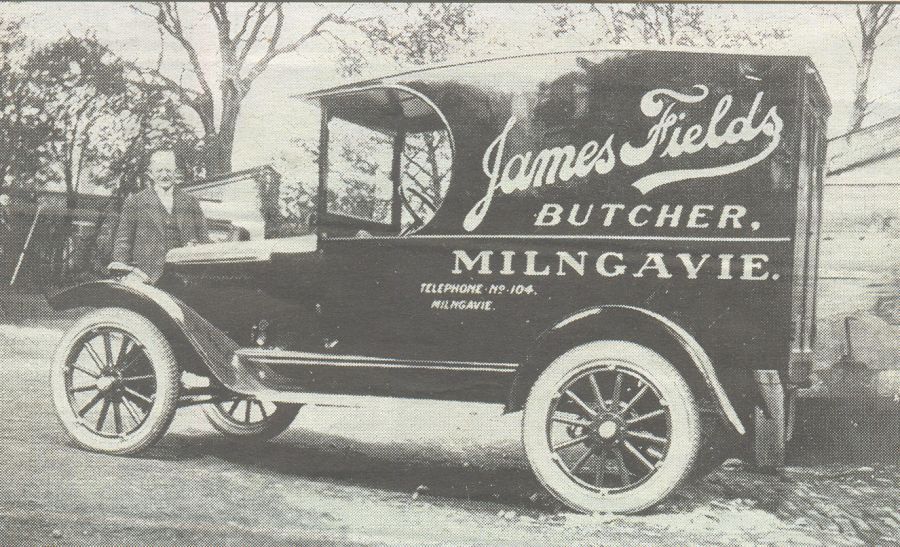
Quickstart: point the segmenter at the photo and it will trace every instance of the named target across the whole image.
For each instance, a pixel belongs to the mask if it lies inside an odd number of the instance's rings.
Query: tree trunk
[[[868,87],[874,56],[879,46],[878,40],[879,36],[892,19],[895,6],[870,4],[855,8],[861,38],[860,45],[860,53],[857,65],[854,100],[848,131],[856,131],[862,128],[863,121],[869,111]]]
[[[868,40],[864,37],[860,59],[857,66],[853,108],[848,129],[851,132],[861,129],[865,117],[868,109],[868,86],[874,57],[875,49],[874,39]]]
[[[218,128],[213,134],[207,133],[207,141],[206,176],[208,177],[226,174],[232,172],[232,157],[236,125],[240,110],[240,106],[243,96],[230,82],[226,81],[221,85],[222,95],[222,111],[221,120]]]
[[[65,213],[55,221],[55,225],[51,232],[51,259],[49,284],[59,284],[65,282],[66,267],[64,263],[66,248],[73,232],[73,224],[74,210],[78,205],[78,174],[74,165],[73,151],[71,147],[66,153],[66,158],[63,162],[64,178],[66,189]]]
[[[230,163],[231,148],[226,146],[223,142],[222,135],[218,132],[207,134],[204,140],[206,177],[213,177],[231,172],[231,161]]]
[[[211,96],[205,94],[198,97],[190,103],[190,107],[194,110],[200,119],[203,128],[204,138],[204,151],[203,162],[206,177],[213,176],[223,173],[230,172],[230,149],[227,155],[229,161],[224,165],[222,161],[223,153],[219,141],[219,133],[215,126],[214,103]]]

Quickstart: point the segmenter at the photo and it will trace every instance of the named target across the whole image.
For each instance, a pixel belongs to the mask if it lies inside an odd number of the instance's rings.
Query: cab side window
[[[401,176],[400,187],[402,203],[401,221],[402,233],[414,230],[419,226],[428,223],[440,206],[450,184],[452,161],[452,149],[448,130],[435,130],[406,134],[401,161]]]

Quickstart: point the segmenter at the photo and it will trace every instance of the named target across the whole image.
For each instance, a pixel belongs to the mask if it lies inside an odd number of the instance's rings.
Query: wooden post
[[[24,243],[23,248],[10,281],[10,286],[12,286],[17,278],[21,266],[26,252],[34,232],[40,214],[44,204],[40,204],[37,209],[28,234]]]

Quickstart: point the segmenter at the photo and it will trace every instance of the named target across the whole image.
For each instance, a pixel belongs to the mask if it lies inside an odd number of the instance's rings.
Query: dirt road
[[[304,408],[291,430],[271,443],[255,445],[231,444],[214,433],[197,409],[184,409],[161,445],[142,458],[109,457],[80,451],[68,444],[52,413],[47,384],[47,361],[58,334],[50,329],[0,326],[0,532],[0,545],[177,545],[488,544],[522,545],[745,544],[893,544],[900,535],[898,472],[895,466],[865,470],[792,469],[783,477],[766,477],[739,470],[722,470],[686,488],[649,515],[634,517],[582,516],[564,512],[544,495],[527,469],[518,441],[518,415],[500,416],[493,407],[449,404],[415,405],[384,409]]]

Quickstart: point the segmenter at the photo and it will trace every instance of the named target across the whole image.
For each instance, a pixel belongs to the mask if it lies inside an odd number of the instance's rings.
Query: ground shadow
[[[469,508],[497,511],[496,506],[484,507],[479,502],[498,503],[520,514],[542,514],[555,513],[566,510],[544,490],[524,462],[513,459],[493,460],[484,454],[475,455],[471,464],[457,452],[439,446],[404,443],[369,442],[333,434],[293,429],[276,440],[268,442],[236,442],[211,433],[196,432],[169,434],[151,457],[178,459],[212,457],[255,472],[276,476],[326,480],[353,486],[396,492],[398,498],[410,498],[416,492],[430,503],[458,505],[461,501],[474,502]],[[777,515],[785,492],[791,489],[791,480],[783,475],[769,475],[738,469],[718,468],[705,477],[697,477],[686,483],[662,503],[644,514],[653,515],[689,513],[699,508],[727,504],[748,504]]]
[[[398,496],[409,497],[416,493],[433,501],[442,499],[493,502],[517,506],[518,510],[555,511],[560,507],[543,489],[528,469],[517,468],[501,462],[494,466],[482,460],[473,465],[457,454],[444,453],[432,446],[367,442],[332,434],[294,429],[270,442],[242,442],[230,440],[214,434],[171,434],[147,456],[157,459],[185,459],[209,456],[258,472],[312,479],[322,478],[351,485],[396,492]]]

